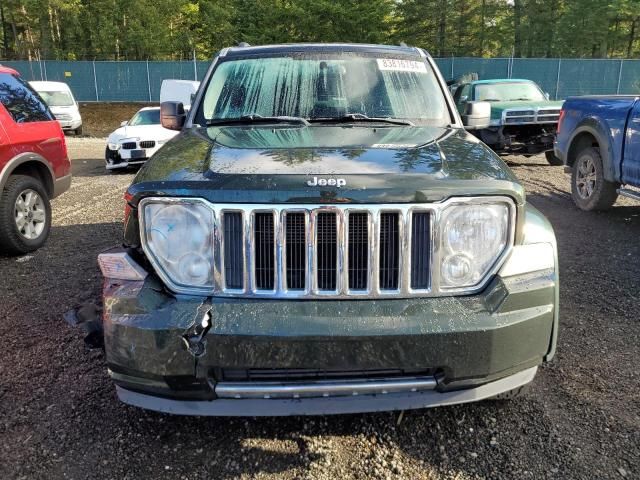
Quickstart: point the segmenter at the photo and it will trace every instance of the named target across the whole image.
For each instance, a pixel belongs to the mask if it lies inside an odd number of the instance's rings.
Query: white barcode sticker
[[[386,59],[377,59],[378,68],[382,71],[401,71],[423,73],[427,73],[427,67],[425,63],[421,61],[398,59],[384,58]]]

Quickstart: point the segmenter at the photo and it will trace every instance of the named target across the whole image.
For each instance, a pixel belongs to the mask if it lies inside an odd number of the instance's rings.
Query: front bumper
[[[77,129],[82,126],[82,122],[81,118],[76,120],[58,120],[59,123],[62,129],[66,131],[70,130],[74,130]]]
[[[142,281],[104,281],[104,322],[107,363],[121,400],[141,407],[173,413],[205,415],[277,415],[340,413],[419,408],[478,400],[489,397],[531,381],[537,367],[554,348],[557,278],[553,270],[496,279],[481,294],[463,297],[381,300],[303,301],[176,297],[165,292],[159,280],[153,275]],[[312,369],[317,371],[398,369],[410,371],[429,369],[432,373],[430,388],[384,393],[385,388],[369,394],[345,396],[322,395],[316,399],[294,394],[289,398],[228,397],[230,384],[224,377],[224,371],[239,369]],[[196,323],[201,322],[202,304],[206,304],[213,324],[204,339],[205,350],[201,356],[195,357],[188,352],[183,336]],[[300,392],[300,382],[287,386]],[[251,387],[251,382],[239,383]]]
[[[324,398],[310,398],[303,401],[296,399],[256,399],[238,400],[220,399],[213,401],[202,400],[198,401],[168,399],[137,392],[116,386],[119,399],[125,403],[142,408],[178,415],[219,416],[277,416],[338,414],[403,410],[459,404],[483,400],[527,384],[532,381],[538,368],[533,367],[512,375],[474,388],[445,392],[432,391],[386,394],[367,396]]]
[[[135,161],[119,159],[117,162],[107,160],[106,165],[106,169],[109,170],[126,169],[130,167],[143,165],[149,159],[145,158],[143,159],[136,159]]]

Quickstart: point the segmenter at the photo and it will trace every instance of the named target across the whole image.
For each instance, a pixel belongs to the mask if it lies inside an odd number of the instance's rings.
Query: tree
[[[191,58],[194,50],[199,58],[208,58],[221,48],[243,41],[253,44],[303,42],[330,42],[405,43],[424,47],[436,56],[509,56],[632,57],[640,55],[640,0],[367,0],[152,0],[0,0],[1,54],[8,59],[99,59],[130,60]]]

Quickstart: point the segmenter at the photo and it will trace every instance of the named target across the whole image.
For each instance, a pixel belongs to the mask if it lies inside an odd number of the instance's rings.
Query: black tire
[[[620,186],[620,183],[607,181],[604,177],[603,163],[598,148],[588,147],[579,152],[572,166],[571,187],[572,197],[576,205],[581,209],[587,211],[600,211],[609,209],[615,202],[618,196],[617,190]]]
[[[493,397],[489,400],[506,401],[514,399],[525,396],[531,387],[531,383],[526,384],[514,389],[504,392]]]
[[[83,127],[81,124],[81,126],[77,128],[74,130],[74,134],[77,136],[79,136],[83,134]]]
[[[0,252],[12,255],[21,255],[38,249],[45,243],[50,233],[51,221],[51,208],[48,194],[40,181],[34,177],[22,175],[12,175],[8,180],[0,196]],[[15,217],[16,199],[27,190],[32,190],[37,193],[42,201],[42,206],[44,210],[44,225],[41,233],[35,238],[27,238],[19,229]]]
[[[563,165],[563,164],[562,160],[557,157],[556,156],[553,150],[544,151],[546,159],[549,164],[553,166],[559,166]]]

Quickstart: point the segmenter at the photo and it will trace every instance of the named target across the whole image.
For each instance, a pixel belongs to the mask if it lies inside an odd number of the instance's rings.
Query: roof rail
[[[399,44],[399,46],[404,47],[408,47],[407,43],[403,41],[402,40]]]
[[[237,45],[237,47],[243,48],[250,47],[250,44],[246,42],[239,42]]]

